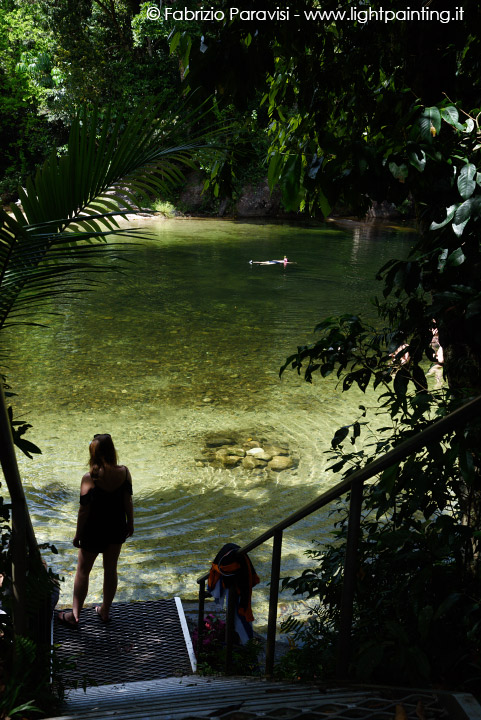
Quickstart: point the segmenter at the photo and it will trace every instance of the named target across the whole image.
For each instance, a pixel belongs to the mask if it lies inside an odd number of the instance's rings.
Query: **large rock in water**
[[[239,463],[240,463],[241,459],[239,456],[229,455],[227,455],[222,461],[223,465],[226,467],[234,467]]]
[[[205,447],[202,451],[202,456],[195,459],[197,460],[207,462],[211,462],[215,460],[216,456],[215,449],[211,448],[207,449]]]
[[[264,447],[265,452],[271,454],[272,457],[277,456],[285,456],[289,455],[289,449],[276,445],[272,444],[266,444],[262,447]]]
[[[243,439],[241,434],[235,432],[231,434],[227,432],[209,432],[205,438],[205,445],[201,452],[201,456],[195,458],[198,467],[209,463],[216,468],[232,468],[240,466],[246,470],[271,470],[278,472],[297,466],[298,461],[291,456],[287,443],[281,442],[269,442],[261,436],[250,435]]]
[[[234,455],[230,454],[226,448],[222,447],[216,451],[215,455],[217,460],[221,462],[224,466],[229,467],[234,467],[238,463],[239,463],[241,459],[238,455]]]
[[[259,447],[255,447],[247,450],[246,455],[255,457],[255,458],[266,461],[266,462],[272,459],[273,455],[266,452],[263,448]]]
[[[245,450],[241,447],[237,446],[227,446],[226,449],[229,454],[232,455],[240,457],[243,458],[246,454]]]
[[[246,455],[242,460],[242,465],[245,469],[252,470],[259,468],[266,468],[266,462],[255,457],[251,455]]]
[[[274,456],[268,464],[268,468],[274,471],[279,472],[283,470],[287,469],[293,466],[293,461],[291,457],[287,456]]]

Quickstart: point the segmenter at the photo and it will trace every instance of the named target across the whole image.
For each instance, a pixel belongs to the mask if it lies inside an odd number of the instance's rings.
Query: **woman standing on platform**
[[[90,573],[98,553],[102,553],[104,576],[102,605],[94,607],[101,621],[108,622],[110,618],[109,612],[117,589],[117,564],[123,542],[134,533],[132,493],[132,480],[128,467],[117,464],[117,454],[111,436],[107,434],[96,434],[90,444],[90,471],[83,476],[81,483],[79,508],[76,534],[72,544],[79,549],[77,567],[74,586],[72,611],[63,611],[58,614],[59,622],[73,628],[78,628],[79,618],[88,590]]]

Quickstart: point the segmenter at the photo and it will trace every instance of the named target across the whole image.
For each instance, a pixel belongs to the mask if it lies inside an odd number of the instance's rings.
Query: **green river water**
[[[121,552],[117,600],[142,600],[173,596],[195,598],[197,577],[209,568],[210,561],[224,542],[245,543],[337,481],[327,472],[325,451],[336,428],[352,420],[358,404],[366,401],[359,392],[339,393],[332,378],[309,385],[291,371],[279,381],[278,368],[297,345],[314,341],[313,326],[323,317],[353,311],[372,316],[370,301],[377,290],[373,274],[388,258],[406,256],[414,235],[377,227],[323,225],[314,227],[215,220],[174,219],[149,222],[152,239],[142,242],[123,275],[110,274],[102,285],[76,299],[57,302],[59,315],[47,318],[48,328],[18,327],[3,333],[8,359],[8,381],[18,396],[14,401],[15,414],[33,423],[29,437],[41,447],[43,455],[18,459],[38,541],[54,543],[59,552],[48,559],[63,578],[61,604],[70,604],[77,555],[70,541],[74,535],[80,480],[87,467],[89,439],[97,432],[111,432],[122,462],[128,465],[133,476],[136,530]],[[287,444],[298,465],[279,474],[199,466],[198,459],[207,434],[215,431]],[[329,525],[325,515],[315,514],[284,534],[282,574],[291,574],[307,563],[303,553],[313,538],[325,537]],[[270,547],[264,546],[251,555],[262,582],[254,595],[253,606],[261,627],[265,620]],[[101,598],[101,562],[93,571],[88,602]],[[286,253],[296,264],[284,266],[251,266],[248,261],[283,257]]]

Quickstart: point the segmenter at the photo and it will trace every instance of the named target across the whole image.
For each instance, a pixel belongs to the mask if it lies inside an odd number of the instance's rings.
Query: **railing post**
[[[345,680],[347,675],[350,657],[351,636],[352,628],[353,608],[358,558],[358,546],[363,494],[363,483],[357,482],[351,488],[348,528],[344,568],[344,573],[341,602],[340,631],[336,669],[336,677],[339,682]]]
[[[234,629],[236,606],[237,599],[234,585],[232,583],[231,586],[228,590],[228,595],[226,615],[225,646],[225,673],[229,675],[232,671],[232,659],[235,629]]]
[[[205,579],[201,579],[199,583],[199,594],[198,609],[197,632],[197,658],[199,658],[199,655],[202,650],[202,646],[204,631],[204,611],[205,589]]]
[[[266,647],[266,663],[265,668],[266,676],[271,677],[273,673],[275,654],[275,646],[278,603],[282,543],[283,533],[281,529],[274,533],[273,540],[271,571],[268,621]]]
[[[362,505],[362,483],[379,474],[389,467],[400,462],[435,439],[442,437],[451,430],[460,426],[481,410],[481,394],[445,417],[440,419],[413,437],[409,438],[371,462],[365,465],[277,524],[240,549],[239,554],[249,553],[274,536],[273,558],[271,574],[270,603],[268,626],[268,640],[266,650],[266,674],[272,673],[275,643],[275,630],[277,615],[277,604],[282,536],[284,530],[348,492],[351,492],[349,521],[341,604],[340,633],[336,666],[337,677],[341,682],[347,675],[350,657],[354,595],[356,583],[357,555]],[[230,669],[234,631],[234,617],[235,607],[231,606],[232,613],[228,614],[226,626],[226,664]],[[26,532],[29,538],[29,527]]]

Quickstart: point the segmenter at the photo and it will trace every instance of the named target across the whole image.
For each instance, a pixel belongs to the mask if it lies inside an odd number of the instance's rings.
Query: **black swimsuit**
[[[80,536],[80,547],[88,552],[101,553],[105,551],[110,544],[122,544],[127,538],[127,521],[125,507],[125,495],[132,495],[132,486],[128,478],[128,471],[126,467],[126,477],[123,483],[113,491],[107,491],[97,486],[91,489],[84,495],[80,495],[80,505],[89,506],[90,510],[85,526]]]

